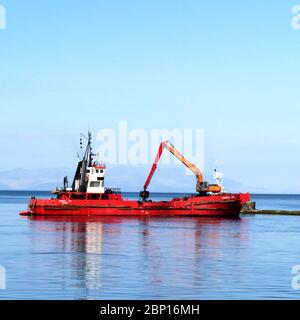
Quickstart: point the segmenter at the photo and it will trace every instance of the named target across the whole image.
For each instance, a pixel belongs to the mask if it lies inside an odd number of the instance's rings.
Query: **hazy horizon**
[[[30,193],[35,192],[40,193],[51,194],[51,190],[33,190],[35,189],[29,190],[15,190],[9,189],[11,190],[0,189],[0,192],[21,192]],[[296,194],[290,193],[292,194],[284,193],[254,193],[250,192],[251,195],[260,196],[300,196],[300,194]],[[150,193],[150,197],[151,199],[151,194],[164,194],[168,195],[177,194],[183,194],[181,195],[188,194],[192,194],[194,193],[184,192],[157,192],[153,191]],[[135,191],[130,191],[122,190],[122,193],[125,194],[139,194],[139,192]]]

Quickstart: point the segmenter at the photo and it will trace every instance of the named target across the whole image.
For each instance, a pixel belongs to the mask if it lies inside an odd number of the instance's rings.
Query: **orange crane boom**
[[[163,141],[160,145],[156,156],[150,172],[144,185],[144,190],[140,193],[140,197],[145,201],[149,196],[149,192],[147,191],[148,187],[157,168],[160,159],[165,148],[178,159],[188,168],[195,174],[197,182],[196,191],[200,193],[206,193],[210,192],[214,193],[218,193],[222,191],[222,187],[218,185],[210,185],[206,182],[203,182],[203,175],[199,168],[198,168],[192,163],[188,160],[168,141]]]

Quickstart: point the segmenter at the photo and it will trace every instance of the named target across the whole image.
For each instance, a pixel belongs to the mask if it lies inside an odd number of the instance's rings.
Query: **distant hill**
[[[52,190],[55,186],[62,185],[62,180],[64,176],[69,175],[71,171],[67,168],[50,168],[34,170],[30,169],[24,169],[20,168],[12,170],[4,171],[0,172],[0,189],[4,190],[44,190]]]
[[[63,177],[68,175],[70,184],[72,182],[74,171],[69,168],[48,168],[35,170],[33,169],[24,169],[17,169],[0,172],[0,189],[5,190],[36,190],[47,191],[51,190],[57,186],[62,186]],[[150,191],[163,192],[195,192],[195,176],[186,173],[189,172],[183,167],[179,165],[160,165],[155,174],[149,188]],[[126,166],[122,165],[118,166],[114,165],[109,167],[107,171],[106,182],[106,187],[119,187],[124,191],[128,191],[139,192],[142,188],[149,172],[150,166],[146,165]],[[224,184],[226,190],[232,192],[244,192],[248,191],[256,193],[270,193],[270,190],[257,187],[251,187],[244,185],[241,182],[225,177]],[[212,175],[205,178],[213,183]]]
[[[223,183],[226,191],[231,192],[242,192],[261,193],[272,193],[269,189],[261,187],[246,186],[240,182],[233,179],[227,178],[225,178]]]

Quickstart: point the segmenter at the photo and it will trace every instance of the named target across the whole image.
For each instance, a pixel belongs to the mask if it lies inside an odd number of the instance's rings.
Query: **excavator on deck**
[[[196,178],[196,192],[200,195],[206,195],[210,193],[213,194],[221,193],[223,190],[222,186],[218,184],[210,184],[204,181],[202,172],[199,168],[188,160],[172,145],[170,141],[166,140],[168,141],[163,141],[160,145],[156,156],[150,172],[144,185],[143,189],[140,193],[140,197],[142,201],[147,201],[150,195],[149,191],[147,190],[155,172],[158,166],[158,162],[159,162],[163,153],[164,149],[166,149],[180,161],[195,174]]]

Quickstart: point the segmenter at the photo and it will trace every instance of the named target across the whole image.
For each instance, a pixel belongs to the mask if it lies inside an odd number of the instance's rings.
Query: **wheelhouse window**
[[[100,187],[100,181],[91,181],[90,183],[90,187],[93,187],[91,188],[96,187]]]

